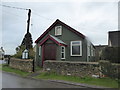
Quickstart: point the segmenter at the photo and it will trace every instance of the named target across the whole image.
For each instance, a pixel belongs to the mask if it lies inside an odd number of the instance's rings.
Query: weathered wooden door
[[[56,48],[57,48],[56,44],[52,43],[46,43],[45,46],[44,51],[45,49],[44,53],[44,57],[46,57],[43,59],[48,60],[56,60]]]

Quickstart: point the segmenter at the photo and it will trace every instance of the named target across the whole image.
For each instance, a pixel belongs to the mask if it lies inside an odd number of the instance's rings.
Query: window
[[[90,56],[90,46],[88,46],[88,56]]]
[[[91,48],[91,56],[94,56],[94,49],[92,45]]]
[[[61,46],[61,59],[65,59],[65,47],[63,46]]]
[[[71,41],[71,56],[82,56],[82,42],[80,41]]]
[[[56,26],[55,29],[55,35],[62,35],[62,26]]]
[[[88,41],[87,50],[88,56],[90,56],[90,43]]]
[[[39,46],[39,50],[38,53],[39,51],[39,56],[41,56],[41,46]]]

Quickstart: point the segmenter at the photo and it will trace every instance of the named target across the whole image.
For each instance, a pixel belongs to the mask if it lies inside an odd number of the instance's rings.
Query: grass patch
[[[19,75],[25,77],[29,75],[30,73],[29,72],[25,72],[17,69],[12,68],[5,64],[3,65],[2,66],[2,70],[7,72],[11,72]]]
[[[39,75],[33,78],[42,79],[46,79],[59,80],[63,80],[67,81],[80,83],[84,83],[92,85],[103,86],[113,88],[118,88],[118,81],[113,79],[107,78],[99,78],[85,77],[82,78],[78,77],[70,76],[66,76],[58,75],[54,73],[48,73],[44,72]]]
[[[39,71],[43,69],[39,66],[35,66],[35,71]]]
[[[2,64],[0,64],[0,70],[2,70]]]

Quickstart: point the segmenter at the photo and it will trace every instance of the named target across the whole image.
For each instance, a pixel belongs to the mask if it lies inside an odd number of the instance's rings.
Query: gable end
[[[65,27],[69,30],[73,32],[77,35],[84,39],[85,37],[85,36],[76,30],[64,23],[58,19],[45,31],[35,42],[35,43],[39,43],[37,42],[42,39],[56,24],[59,24]]]

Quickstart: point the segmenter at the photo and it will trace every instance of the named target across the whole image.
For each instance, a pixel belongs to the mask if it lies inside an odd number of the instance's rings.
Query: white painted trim
[[[65,59],[65,46],[62,46],[61,47],[61,59]],[[62,58],[62,53],[63,53],[64,53],[64,58]],[[62,52],[62,47],[64,48],[64,51]]]
[[[70,52],[71,56],[82,56],[82,41],[71,41],[70,45],[71,49],[70,47],[71,54]],[[75,46],[79,46],[78,45],[80,46],[80,55],[72,55],[72,45],[73,47],[72,43],[74,42],[80,42],[80,44],[73,45]]]
[[[62,35],[62,30],[62,26],[55,26],[55,35],[56,36]],[[59,27],[61,28],[61,30],[59,34],[58,35],[56,31],[57,29],[56,28]]]

